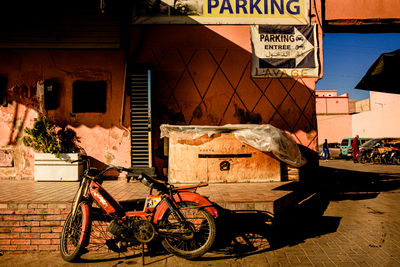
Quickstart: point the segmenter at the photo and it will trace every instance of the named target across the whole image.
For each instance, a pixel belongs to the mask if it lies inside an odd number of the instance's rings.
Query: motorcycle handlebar
[[[71,161],[69,161],[72,165],[72,163],[81,162],[87,162],[89,161],[89,157],[85,155],[80,154],[80,159]]]

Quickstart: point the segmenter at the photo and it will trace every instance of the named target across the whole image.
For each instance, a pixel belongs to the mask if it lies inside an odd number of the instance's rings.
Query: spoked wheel
[[[128,254],[126,253],[133,253],[135,254],[141,251],[141,247],[137,246],[131,244],[129,247],[120,243],[107,229],[111,219],[100,211],[92,207],[91,214],[91,220],[90,235],[89,242],[86,248],[88,253],[83,256],[84,260],[108,259],[116,259]]]
[[[108,247],[107,244],[108,240],[112,240],[113,239],[113,235],[109,232],[107,230],[107,224],[106,220],[98,220],[98,217],[97,220],[92,220],[91,224],[90,241],[87,247],[87,249],[91,252],[97,252],[108,251]]]
[[[67,217],[61,235],[60,246],[60,250],[62,258],[67,261],[72,262],[78,259],[85,249],[87,238],[88,231],[90,223],[89,220],[89,210],[87,204],[81,202],[78,206],[75,216],[73,216],[71,212]]]
[[[211,214],[204,209],[194,208],[185,209],[185,207],[193,207],[199,204],[192,202],[179,202],[178,205],[181,210],[181,212],[186,219],[190,226],[191,231],[188,231],[182,228],[175,216],[168,210],[164,216],[160,224],[160,228],[167,229],[173,233],[177,233],[164,238],[162,244],[167,251],[177,256],[188,259],[194,259],[200,257],[208,251],[214,243],[216,236],[216,228],[215,221]]]

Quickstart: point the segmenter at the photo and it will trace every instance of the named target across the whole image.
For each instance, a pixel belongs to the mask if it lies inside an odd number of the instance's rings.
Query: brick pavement
[[[170,255],[163,255],[145,258],[146,266],[275,266],[394,266],[400,266],[400,210],[398,206],[400,199],[400,189],[382,192],[376,197],[358,200],[351,199],[331,202],[323,217],[318,220],[300,216],[295,220],[279,229],[274,229],[274,234],[281,241],[277,246],[253,253],[243,254],[236,254],[231,251],[216,250],[208,254],[199,261],[190,262]],[[141,266],[140,255],[125,258],[110,258],[110,255],[102,255],[109,260],[104,261],[87,257],[85,262],[74,264],[65,263],[57,252],[28,253],[23,255],[7,254],[0,256],[0,266],[127,266]]]
[[[400,186],[396,170],[387,175],[381,175],[382,171],[377,171],[379,175],[367,173],[354,177],[354,172],[339,172],[330,177],[321,176],[322,180],[330,184],[336,175],[344,175],[336,178],[340,182],[333,187],[328,186],[331,190],[331,201],[323,216],[319,218],[309,216],[306,210],[299,209],[291,218],[279,225],[272,226],[268,225],[261,226],[256,216],[247,214],[242,217],[229,217],[219,230],[220,238],[214,250],[203,257],[201,261],[190,262],[170,255],[161,255],[153,257],[146,257],[147,266],[303,266],[400,266],[400,210],[398,206],[400,199]],[[27,253],[22,256],[18,255],[5,253],[0,259],[0,266],[69,266],[61,258],[57,252],[44,252],[40,253]],[[73,265],[98,266],[141,266],[140,256],[114,258],[119,255],[91,255],[87,253],[85,262]],[[369,186],[375,192],[365,191],[364,184],[358,184],[365,179]],[[346,182],[351,183],[351,191],[347,190]],[[342,163],[338,162],[327,162],[332,165]],[[226,232],[232,232],[232,236],[226,236]]]
[[[64,222],[71,206],[71,202],[80,182],[46,182],[24,181],[0,181],[0,251],[31,251],[58,250],[60,233]],[[288,183],[284,183],[232,184],[213,184],[206,187],[199,188],[199,193],[208,197],[221,207],[233,210],[259,210],[271,215],[280,210],[286,203],[289,198],[293,198],[293,192],[285,190],[274,190],[278,187]],[[108,192],[119,201],[130,203],[135,199],[144,199],[150,190],[139,182],[133,182],[127,183],[125,179],[111,181],[105,181],[103,185]]]
[[[228,206],[233,209],[240,208],[240,203],[257,203],[259,204],[272,202],[291,193],[289,190],[281,190],[278,188],[289,183],[287,182],[273,182],[269,183],[251,183],[229,184],[213,184],[198,189],[199,193],[210,198],[210,200],[224,207]],[[0,204],[13,202],[24,203],[67,203],[71,202],[79,186],[79,182],[45,182],[23,181],[0,181]],[[132,182],[128,183],[123,179],[112,181],[104,181],[103,186],[117,201],[127,201],[133,199],[145,198],[149,192],[148,188],[139,182]]]

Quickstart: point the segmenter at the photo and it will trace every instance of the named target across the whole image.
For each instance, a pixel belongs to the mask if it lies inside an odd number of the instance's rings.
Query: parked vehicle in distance
[[[372,139],[365,143],[361,145],[360,146],[360,150],[366,150],[372,148],[375,144],[380,143],[383,145],[393,141],[396,140],[400,139],[400,138],[390,138],[384,137],[386,138],[376,138]]]
[[[386,163],[389,164],[393,164],[400,165],[400,140],[398,139],[391,141],[390,143],[389,141],[389,145],[391,149],[387,152],[387,156]]]
[[[340,156],[341,158],[345,158],[347,159],[352,158],[352,142],[354,138],[344,138],[341,143],[340,146]],[[371,138],[359,138],[360,146],[365,143],[371,140]]]
[[[396,164],[400,164],[400,153],[398,152],[399,146],[400,138],[389,138],[375,138],[364,144],[360,146],[360,152],[359,161],[362,163],[373,162],[373,163]]]
[[[335,142],[333,143],[328,143],[328,147],[330,156],[330,159],[336,158],[340,157],[340,143]],[[318,147],[319,151],[319,157],[322,159],[324,159],[323,146],[324,145],[321,145]]]

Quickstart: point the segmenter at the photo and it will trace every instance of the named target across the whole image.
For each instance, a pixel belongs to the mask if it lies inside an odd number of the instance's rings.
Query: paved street
[[[400,266],[400,211],[399,207],[400,199],[399,166],[390,166],[391,170],[389,174],[385,174],[384,166],[373,166],[369,167],[347,161],[329,161],[321,163],[322,178],[326,183],[326,188],[331,201],[323,216],[318,218],[308,216],[305,210],[301,210],[287,222],[273,227],[262,223],[262,216],[258,214],[246,214],[231,216],[232,220],[227,220],[222,228],[216,248],[200,260],[191,262],[166,254],[151,257],[145,256],[145,266],[303,266]],[[140,255],[116,258],[119,255],[85,255],[85,262],[70,264],[63,261],[57,252],[45,253],[31,253],[22,255],[6,254],[0,257],[0,266],[141,266],[141,260]],[[361,172],[363,168],[375,168],[374,172]],[[229,237],[226,228],[233,229],[232,234],[234,238]]]

